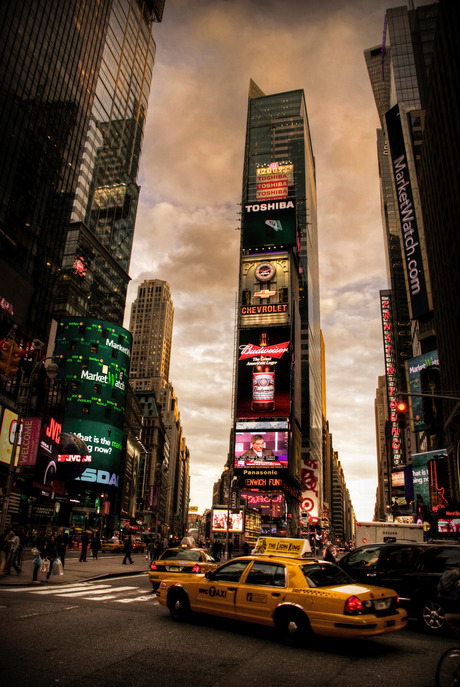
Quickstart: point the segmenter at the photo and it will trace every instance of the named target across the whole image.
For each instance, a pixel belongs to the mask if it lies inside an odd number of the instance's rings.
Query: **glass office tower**
[[[266,532],[281,531],[287,527],[292,533],[299,530],[301,516],[318,518],[320,511],[322,403],[318,249],[315,166],[304,93],[300,90],[266,96],[251,80],[249,94],[242,199],[242,223],[237,357],[234,414],[235,451],[233,468],[242,488],[242,497],[249,498],[248,492],[255,484],[264,495],[262,513]],[[255,435],[261,435],[265,443],[263,454],[254,459],[252,444]],[[301,492],[301,504],[296,497]]]
[[[137,174],[155,50],[151,25],[162,18],[164,1],[136,0],[103,0],[93,3],[86,0],[38,0],[34,3],[19,1],[0,5],[0,92],[2,103],[0,117],[0,333],[6,335],[14,324],[18,327],[17,337],[23,340],[37,338],[46,342],[52,316],[69,315],[93,316],[122,324],[138,193]]]

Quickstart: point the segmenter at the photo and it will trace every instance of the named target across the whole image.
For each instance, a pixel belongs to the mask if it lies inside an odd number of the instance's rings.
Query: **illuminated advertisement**
[[[393,487],[404,487],[405,485],[405,478],[404,471],[399,471],[391,474],[391,483]]]
[[[267,166],[257,168],[256,173],[256,185],[257,201],[285,198],[288,196],[288,187],[294,185],[294,168],[293,164],[286,164],[274,162]]]
[[[414,195],[412,189],[412,183],[402,125],[403,114],[398,105],[396,105],[385,114],[388,139],[391,155],[393,174],[402,233],[406,282],[409,296],[408,300],[411,312],[410,319],[416,319],[430,311],[420,239],[417,214],[414,204]]]
[[[241,498],[246,499],[247,505],[250,508],[260,510],[261,514],[269,516],[273,518],[281,518],[284,514],[284,496],[282,492],[263,492],[259,491],[243,490],[241,493]]]
[[[228,523],[228,532],[236,532],[240,533],[243,532],[243,511],[241,510],[235,513],[227,510],[228,509],[220,509],[216,508],[212,510],[212,530],[215,532],[220,532],[227,531],[227,518],[229,518]]]
[[[404,442],[403,430],[400,426],[397,409],[397,387],[396,364],[396,351],[395,344],[394,325],[392,313],[392,299],[391,292],[387,291],[380,291],[380,298],[381,316],[382,324],[385,367],[387,390],[388,414],[391,427],[391,453],[390,457],[392,469],[404,467],[406,460],[403,452]]]
[[[443,449],[439,450],[412,455],[412,469],[414,496],[418,506],[423,505],[429,507],[434,511],[447,506],[450,498],[449,493],[449,483],[447,451]]]
[[[440,377],[438,353],[436,350],[429,353],[421,355],[409,360],[405,362],[409,381],[409,385],[411,394],[431,393],[440,393]],[[433,424],[441,420],[442,414],[441,399],[434,398],[430,399],[415,395],[409,397],[412,413],[413,428],[415,432],[419,432],[429,430]]]
[[[67,317],[60,320],[57,332],[54,356],[60,367],[60,377],[67,384],[67,407],[63,424],[63,431],[77,435],[85,442],[92,461],[77,479],[90,484],[107,487],[119,485],[120,462],[123,439],[124,416],[132,336],[127,330],[111,323],[91,318],[73,318]]]
[[[15,432],[16,430],[18,415],[6,408],[4,408],[2,416],[0,434],[0,462],[8,465],[11,463]],[[15,459],[15,465],[18,465],[19,449],[17,449]],[[18,444],[20,445],[20,436]]]
[[[289,315],[289,262],[287,253],[283,253],[278,256],[273,255],[256,257],[252,256],[243,256],[241,268],[241,298],[240,311],[241,325],[246,326],[272,324],[287,324]]]
[[[244,205],[243,217],[242,248],[253,248],[267,246],[284,246],[297,245],[295,200],[258,202]]]
[[[255,433],[250,433],[236,432],[235,439],[235,467],[243,467],[286,468],[288,464],[288,432],[267,432],[259,431]]]
[[[267,329],[250,329],[240,330],[238,372],[237,405],[236,418],[290,417],[290,375],[291,357],[289,353],[290,345],[290,328],[276,327],[271,327]]]
[[[301,497],[300,510],[301,514],[307,514],[311,523],[319,518],[319,460],[306,456],[301,459]]]

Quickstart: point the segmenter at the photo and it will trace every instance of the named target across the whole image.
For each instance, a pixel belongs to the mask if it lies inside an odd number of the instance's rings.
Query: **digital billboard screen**
[[[253,248],[267,246],[283,246],[296,245],[297,239],[295,202],[292,198],[288,200],[260,202],[244,205],[242,240],[243,248]]]
[[[212,530],[215,532],[227,532],[227,518],[228,520],[228,532],[243,532],[243,511],[233,512],[226,509],[221,509],[215,508],[212,512]]]
[[[254,467],[255,468],[287,468],[288,464],[288,431],[258,431],[254,433],[246,432],[236,432],[235,437],[235,467],[240,468]]]
[[[54,356],[58,362],[60,378],[66,383],[67,405],[63,422],[63,431],[77,435],[87,444],[91,462],[77,479],[95,485],[118,486],[123,435],[123,430],[132,338],[130,332],[115,324],[91,318],[77,318],[65,317],[60,320],[57,331]]]
[[[236,418],[290,417],[290,368],[291,364],[290,347],[290,329],[285,327],[241,329],[239,333],[239,350]]]

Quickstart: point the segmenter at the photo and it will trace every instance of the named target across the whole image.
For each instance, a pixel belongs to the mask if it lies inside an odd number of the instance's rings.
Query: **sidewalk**
[[[134,575],[148,570],[145,554],[140,552],[131,554],[133,564],[122,565],[124,554],[106,553],[98,553],[98,558],[94,559],[88,554],[86,562],[79,562],[80,551],[74,550],[66,552],[64,567],[64,575],[50,575],[49,584],[58,585],[74,583],[113,577]],[[33,557],[30,549],[25,549],[23,553],[22,566],[22,572],[18,575],[13,568],[10,575],[0,575],[0,586],[31,586],[33,582]],[[38,573],[38,581],[44,582],[46,575]]]

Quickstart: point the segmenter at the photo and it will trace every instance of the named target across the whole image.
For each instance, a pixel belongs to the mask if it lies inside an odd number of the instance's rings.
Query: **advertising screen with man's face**
[[[287,468],[288,464],[288,432],[280,431],[259,431],[254,433],[246,432],[237,432],[235,436],[235,467],[241,468],[242,467]]]

